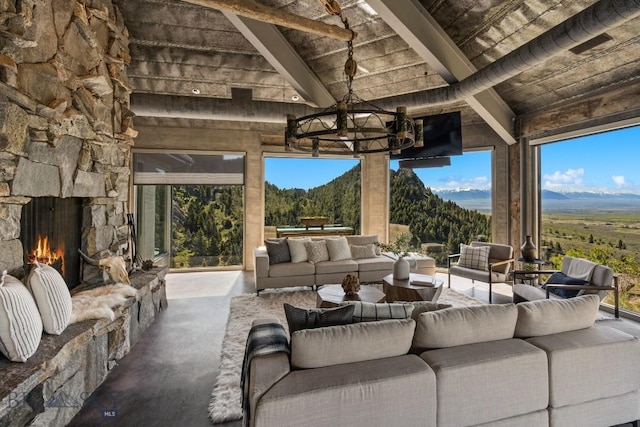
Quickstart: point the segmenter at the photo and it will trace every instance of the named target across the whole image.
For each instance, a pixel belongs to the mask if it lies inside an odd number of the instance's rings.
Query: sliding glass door
[[[243,267],[244,168],[244,154],[216,154],[141,152],[134,154],[134,188],[136,195],[137,250],[139,261],[150,259],[160,265],[168,265],[176,269],[235,267]]]

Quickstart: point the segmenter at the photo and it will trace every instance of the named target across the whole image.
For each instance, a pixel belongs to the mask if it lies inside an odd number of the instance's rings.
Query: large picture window
[[[275,237],[285,229],[294,232],[296,228],[303,227],[302,219],[306,217],[319,217],[325,220],[325,229],[350,234],[360,232],[361,187],[360,180],[360,161],[355,159],[287,158],[270,157],[265,159],[265,238]]]
[[[640,152],[637,141],[640,136],[640,127],[632,127],[543,145],[540,149],[541,159],[541,233],[542,257],[551,261],[554,267],[559,268],[565,255],[583,258],[611,267],[619,277],[621,309],[640,315],[640,223],[638,215],[640,211],[640,174],[637,163]],[[609,295],[603,302],[613,305],[613,295]]]
[[[434,258],[438,266],[445,266],[447,254],[458,252],[461,243],[467,244],[473,240],[482,240],[489,241],[491,237],[491,151],[467,152],[460,156],[451,156],[451,166],[407,169],[399,168],[399,161],[390,161],[390,168],[389,239],[393,242],[400,234],[409,234],[412,246]]]
[[[240,154],[211,154],[142,152],[134,154],[134,188],[136,195],[136,221],[138,233],[137,246],[140,260],[149,259],[178,268],[205,268],[234,266],[243,267],[244,156]]]

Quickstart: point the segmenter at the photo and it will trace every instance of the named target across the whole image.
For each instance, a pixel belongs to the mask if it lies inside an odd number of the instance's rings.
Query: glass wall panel
[[[407,169],[399,168],[399,161],[391,161],[389,219],[390,217],[390,242],[394,241],[402,234],[409,234],[412,248],[434,258],[438,266],[446,266],[447,254],[458,252],[460,243],[468,243],[474,240],[491,241],[491,151],[480,152],[467,152],[460,156],[451,156],[451,166]]]
[[[157,260],[161,257],[171,255],[169,265],[174,268],[185,268],[243,266],[244,156],[236,154],[210,154],[141,152],[134,154],[134,185],[136,196],[136,214],[138,234],[138,251],[142,260],[149,259]]]
[[[541,231],[541,255],[552,263],[555,268],[561,268],[562,258],[566,255],[588,259],[612,267],[619,278],[621,308],[640,315],[640,216],[640,171],[637,164],[640,153],[637,140],[640,136],[640,127],[633,127],[547,144],[541,146],[541,208],[542,212]],[[613,305],[613,295],[609,295],[604,302]]]
[[[284,158],[265,158],[265,238],[288,235],[319,234],[325,233],[338,234],[358,234],[360,230],[361,189],[360,178],[360,161],[356,159]],[[305,230],[307,221],[320,221],[324,225],[312,225],[309,230]]]

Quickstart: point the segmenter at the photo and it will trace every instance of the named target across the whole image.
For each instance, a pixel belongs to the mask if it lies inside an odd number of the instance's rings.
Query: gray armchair
[[[450,287],[452,275],[470,279],[475,283],[476,280],[489,284],[489,303],[492,303],[492,284],[511,282],[510,272],[512,268],[514,260],[514,250],[512,246],[503,244],[474,241],[469,245],[473,248],[484,246],[489,247],[488,260],[475,268],[471,268],[461,264],[461,257],[463,252],[449,255],[447,260],[448,274],[448,287]],[[453,262],[457,259],[457,263]]]
[[[548,274],[552,275],[543,286],[534,286],[522,283],[513,285],[513,301],[517,303],[525,301],[554,298],[567,298],[587,294],[597,294],[602,302],[609,291],[614,291],[614,316],[619,319],[619,302],[618,279],[613,270],[609,267],[579,258],[564,256],[561,270],[514,270],[513,274],[516,282],[519,277],[530,277],[535,275]],[[587,277],[583,277],[583,284],[563,284],[555,281],[553,274],[559,272],[570,277],[577,265],[593,267]],[[573,294],[558,295],[556,290],[569,291],[574,291]]]

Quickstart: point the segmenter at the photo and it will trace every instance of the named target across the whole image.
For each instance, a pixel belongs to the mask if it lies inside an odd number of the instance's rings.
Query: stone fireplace
[[[128,49],[128,33],[118,9],[109,0],[57,1],[16,0],[2,3],[2,34],[0,38],[0,270],[14,271],[23,268],[25,253],[33,249],[25,247],[24,238],[31,239],[30,230],[22,230],[22,215],[41,199],[77,199],[82,213],[77,224],[79,237],[78,249],[96,259],[116,254],[126,255],[129,231],[126,221],[129,196],[129,170],[130,152],[136,132],[132,128],[129,107],[130,88],[127,81],[126,68],[130,60]],[[100,274],[94,267],[85,265],[77,280],[90,282]],[[54,215],[50,221],[59,221]]]
[[[27,271],[33,266],[35,262],[51,265],[61,273],[69,289],[72,289],[80,284],[80,256],[78,250],[81,246],[81,231],[83,198],[66,198],[38,197],[33,199],[22,208],[20,240],[24,248],[24,264]]]
[[[108,0],[7,0],[0,3],[0,268],[19,276],[41,237],[46,237],[52,252],[65,252],[62,262],[68,287],[102,280],[102,275],[94,266],[78,261],[78,249],[96,260],[113,255],[127,255],[130,234],[127,222],[131,149],[137,132],[132,129],[126,68],[129,62],[128,33],[119,10]],[[165,268],[131,274],[131,285],[137,289],[137,295],[115,309],[114,318],[71,323],[59,336],[44,334],[36,353],[24,363],[14,363],[0,355],[0,425],[66,425],[80,408],[83,402],[103,381],[111,368],[125,355],[166,304],[164,278]]]

